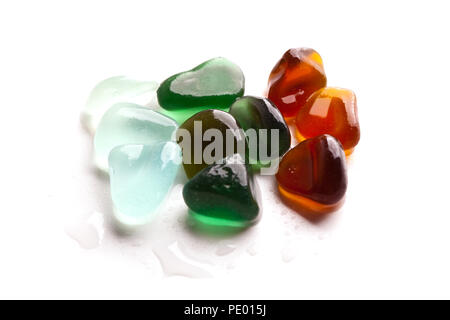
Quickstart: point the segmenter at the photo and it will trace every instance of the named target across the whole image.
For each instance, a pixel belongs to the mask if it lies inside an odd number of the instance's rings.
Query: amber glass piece
[[[288,120],[294,117],[305,103],[308,98],[316,91],[326,86],[327,80],[324,70],[322,58],[315,50],[307,48],[295,48],[287,51],[274,67],[269,77],[268,86],[268,98],[275,104],[282,114],[284,118]]]
[[[321,212],[330,211],[338,207],[345,194],[347,186],[346,161],[344,152],[339,142],[333,137],[329,135],[322,135],[304,141],[286,153],[280,163],[276,178],[278,183],[281,196],[290,202],[294,202],[299,206],[305,209],[315,212]]]
[[[320,213],[329,213],[337,210],[343,205],[343,200],[338,201],[337,203],[328,205],[317,202],[309,199],[289,192],[279,185],[278,184],[278,189],[283,200],[287,204],[293,209],[305,214],[307,218],[315,218],[315,214]]]
[[[296,118],[297,135],[300,140],[309,138],[324,134],[330,134],[340,141],[346,153],[349,154],[357,144],[360,138],[360,130],[357,112],[357,103],[355,94],[351,90],[338,88],[327,87],[316,92],[308,99],[306,103],[300,110]]]

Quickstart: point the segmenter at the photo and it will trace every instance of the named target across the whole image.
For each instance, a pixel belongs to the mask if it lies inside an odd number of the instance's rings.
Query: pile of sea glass
[[[142,225],[152,220],[160,211],[175,181],[178,172],[183,169],[188,180],[183,189],[183,196],[187,211],[196,221],[208,225],[244,228],[253,225],[261,218],[262,204],[254,174],[273,174],[278,184],[279,195],[285,203],[301,212],[319,214],[335,210],[342,204],[347,186],[346,159],[358,142],[360,134],[355,94],[350,90],[326,86],[327,82],[321,57],[316,51],[306,48],[288,49],[270,73],[266,97],[244,96],[245,85],[244,74],[238,66],[225,58],[213,58],[190,70],[173,75],[159,85],[155,82],[136,80],[121,76],[113,77],[100,82],[92,91],[82,115],[83,122],[94,135],[94,161],[96,166],[109,174],[114,216],[119,222],[128,226]],[[292,147],[290,127],[299,143]]]

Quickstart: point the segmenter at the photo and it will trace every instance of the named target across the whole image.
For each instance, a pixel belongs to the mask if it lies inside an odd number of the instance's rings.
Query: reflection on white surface
[[[304,243],[303,234],[315,233],[314,226],[282,203],[279,198],[273,176],[256,176],[263,196],[263,219],[255,226],[239,233],[221,232],[207,232],[192,225],[182,195],[183,187],[187,180],[182,167],[177,175],[175,184],[159,214],[151,224],[135,229],[122,228],[113,218],[108,178],[97,174],[93,168],[90,152],[85,151],[81,160],[84,185],[90,185],[88,189],[81,189],[85,194],[82,202],[85,210],[98,210],[92,215],[67,226],[66,233],[79,244],[81,248],[90,249],[97,248],[99,255],[111,254],[121,261],[125,261],[144,267],[147,276],[151,278],[216,278],[220,279],[242,273],[249,268],[269,260],[274,264],[286,265],[289,261],[291,265],[297,261],[296,257],[308,253],[316,248],[317,244],[311,241]],[[92,143],[92,136],[81,131],[80,149],[89,150],[88,146]],[[299,241],[303,242],[300,248]]]
[[[198,262],[191,259],[186,256],[180,248],[178,242],[175,241],[170,243],[156,243],[153,247],[153,252],[158,258],[161,264],[163,271],[166,276],[183,276],[191,278],[205,278],[212,277],[211,273],[205,270],[205,266],[202,265]]]
[[[282,261],[286,263],[288,263],[294,260],[296,256],[296,252],[295,247],[292,242],[285,245],[285,246],[281,251]]]
[[[220,256],[224,256],[232,253],[236,249],[236,245],[233,244],[220,242],[216,250],[216,255]]]
[[[103,215],[100,213],[95,211],[86,217],[80,217],[77,221],[73,221],[69,223],[65,226],[65,233],[79,244],[81,248],[86,249],[93,249],[99,247],[103,239],[104,235],[104,222]]]
[[[345,6],[339,1],[281,1],[274,5],[259,5],[256,15],[254,1],[241,1],[225,6],[218,2],[202,1],[202,10],[193,10],[191,1],[179,1],[175,11],[173,1],[132,1],[79,1],[70,5],[61,1],[3,1],[0,9],[3,47],[15,49],[2,51],[1,73],[3,116],[2,199],[0,297],[32,299],[318,299],[448,299],[450,284],[450,216],[446,202],[450,177],[448,139],[448,71],[450,67],[450,43],[446,40],[450,26],[447,1],[408,1],[408,15],[403,1],[380,1],[372,5],[359,1],[347,1]],[[84,130],[79,130],[79,111],[94,83],[110,74],[139,70],[159,80],[217,54],[229,56],[245,69],[246,94],[258,95],[266,87],[269,70],[287,48],[304,44],[314,46],[323,56],[331,85],[342,85],[355,90],[360,104],[362,139],[352,156],[348,171],[349,181],[345,206],[319,223],[310,223],[279,203],[270,179],[257,179],[262,190],[264,211],[261,221],[249,235],[238,240],[235,253],[218,258],[214,253],[218,242],[195,239],[181,230],[176,220],[186,214],[176,192],[161,229],[180,237],[179,242],[196,255],[217,260],[235,260],[234,268],[210,281],[171,277],[159,279],[159,263],[150,248],[150,240],[120,242],[112,233],[107,221],[110,210],[108,183],[95,176],[88,164],[90,139],[81,139]],[[84,250],[64,232],[64,216],[92,212],[103,212],[106,222],[105,235],[98,249]],[[291,263],[283,263],[281,256],[286,229],[301,242],[297,256]],[[255,256],[247,255],[245,246],[256,242],[258,251]],[[243,28],[241,23],[230,23],[230,16],[235,21],[244,21],[255,28]],[[298,18],[299,10],[310,13]],[[421,145],[429,152],[419,152]],[[429,58],[424,59],[425,47]]]
[[[258,253],[258,251],[255,243],[252,243],[247,249],[246,251],[249,255],[254,256]]]

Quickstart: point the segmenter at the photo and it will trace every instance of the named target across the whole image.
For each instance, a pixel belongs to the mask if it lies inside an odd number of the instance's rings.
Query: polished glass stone
[[[177,132],[177,142],[181,145],[183,152],[183,166],[188,178],[191,178],[200,171],[209,165],[223,158],[234,154],[239,153],[245,157],[247,145],[245,135],[242,129],[231,114],[220,110],[209,109],[199,112],[187,120],[182,124]]]
[[[250,168],[240,155],[236,154],[223,160],[222,163],[213,164],[205,168],[201,171],[184,186],[183,192],[183,196],[193,218],[207,225],[234,227],[246,227],[256,223],[259,219],[261,210],[260,201],[260,192]]]
[[[295,116],[305,103],[308,98],[317,90],[326,86],[327,80],[325,73],[321,56],[315,50],[307,48],[295,48],[287,51],[274,67],[269,77],[268,86],[268,97],[277,107],[288,121]]]
[[[108,166],[108,157],[111,150],[117,146],[127,144],[154,144],[160,142],[175,141],[175,136],[178,126],[175,121],[157,112],[145,107],[130,103],[118,103],[108,110],[102,118],[96,131],[94,138],[94,161],[98,168],[107,172]]]
[[[157,94],[159,105],[164,109],[163,113],[168,115],[181,123],[199,111],[207,109],[227,109],[236,99],[244,94],[244,90],[245,82],[242,70],[234,63],[224,58],[219,57],[211,59],[201,64],[190,70],[173,75],[164,81],[157,90]]]
[[[290,202],[294,202],[302,208],[313,211],[320,212],[324,212],[331,211],[338,206],[345,194],[347,186],[346,161],[345,154],[340,143],[333,137],[329,135],[322,135],[303,141],[286,153],[280,163],[276,177],[281,195]]]
[[[129,226],[141,225],[147,223],[156,215],[172,186],[181,163],[181,148],[174,142],[163,142],[152,145],[144,145],[138,144],[122,145],[115,148],[109,153],[109,167],[111,194],[114,207],[114,216],[121,224]]]
[[[313,137],[323,134],[329,134],[339,140],[345,150],[346,154],[350,154],[359,141],[360,137],[360,130],[357,111],[357,104],[356,97],[353,91],[347,89],[327,87],[316,92],[307,100],[306,104],[302,107],[297,115],[296,120],[297,135],[299,140],[307,139]]]
[[[230,108],[229,112],[235,118],[246,133],[249,152],[249,160],[252,165],[259,166],[265,166],[269,164],[271,160],[277,159],[290,149],[291,137],[289,129],[279,110],[267,99],[251,96],[245,96],[235,101]]]
[[[102,117],[107,110],[116,103],[125,102],[134,103],[147,106],[157,106],[156,91],[158,87],[158,83],[154,81],[143,81],[134,79],[124,76],[115,76],[102,81],[96,85],[90,94],[87,102],[82,112],[82,122],[89,131],[94,133]]]

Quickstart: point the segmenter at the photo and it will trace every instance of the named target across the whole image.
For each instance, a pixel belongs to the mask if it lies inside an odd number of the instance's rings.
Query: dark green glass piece
[[[157,91],[158,102],[166,114],[177,120],[184,120],[201,110],[209,109],[213,108],[218,109],[226,109],[239,97],[243,96],[244,92],[245,80],[241,69],[234,63],[224,58],[219,57],[211,59],[188,71],[182,72],[174,75],[165,80],[160,86]]]
[[[185,202],[190,209],[190,213],[194,219],[208,225],[232,227],[247,227],[257,222],[260,217],[260,192],[249,166],[245,162],[240,155],[236,154],[222,160],[221,163],[214,164],[207,167],[201,171],[184,186],[183,195]]]
[[[291,142],[291,136],[289,128],[279,110],[273,105],[271,101],[265,98],[250,96],[245,96],[235,101],[230,108],[229,112],[236,119],[247,135],[249,150],[249,160],[251,164],[258,166],[262,166],[280,157],[289,150]],[[278,130],[278,136],[272,136],[272,129]],[[249,133],[248,129],[254,129],[255,134],[252,137]],[[266,134],[262,135],[260,129],[267,129]]]
[[[242,129],[231,114],[220,110],[210,109],[199,112],[184,122],[177,131],[177,141],[181,146],[183,153],[183,166],[188,178],[191,178],[200,171],[209,165],[228,156],[239,153],[245,157],[247,148],[245,135]]]

